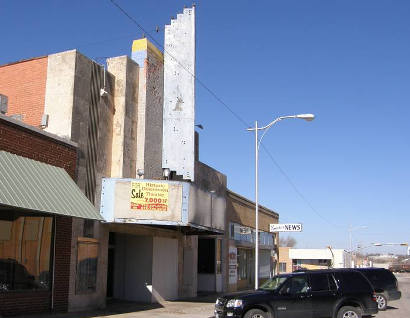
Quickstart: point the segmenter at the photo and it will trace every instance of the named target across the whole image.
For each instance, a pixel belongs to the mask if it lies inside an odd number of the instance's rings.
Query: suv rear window
[[[374,286],[376,288],[393,288],[395,285],[396,279],[394,275],[389,271],[384,269],[368,269],[364,270],[358,270],[365,275]]]
[[[337,273],[341,276],[341,280],[340,282],[343,287],[344,292],[363,292],[372,291],[373,289],[369,282],[361,273],[352,271],[348,271],[350,272],[345,272]]]
[[[333,276],[331,274],[323,273],[311,273],[310,275],[311,289],[312,292],[335,290],[337,289]]]

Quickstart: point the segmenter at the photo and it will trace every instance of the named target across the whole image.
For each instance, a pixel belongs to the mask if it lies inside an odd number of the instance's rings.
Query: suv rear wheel
[[[386,310],[387,306],[387,300],[385,296],[382,294],[378,293],[376,294],[376,298],[378,305],[378,310],[382,311]]]
[[[259,309],[252,309],[248,311],[247,311],[244,317],[245,318],[268,318],[268,314],[265,312]]]
[[[362,317],[362,313],[361,309],[357,307],[345,306],[341,308],[340,308],[337,315],[337,318],[360,318]]]

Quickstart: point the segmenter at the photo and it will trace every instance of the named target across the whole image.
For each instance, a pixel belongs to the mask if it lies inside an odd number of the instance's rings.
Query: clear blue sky
[[[300,120],[283,121],[269,131],[264,140],[265,145],[302,195],[310,202],[311,206],[295,191],[286,178],[262,150],[260,160],[260,203],[279,211],[282,222],[303,222],[305,231],[294,235],[300,247],[316,248],[331,245],[337,248],[348,248],[348,225],[367,225],[369,229],[352,233],[354,243],[410,241],[410,131],[408,122],[410,117],[410,0],[341,0],[231,1],[203,0],[197,1],[197,76],[242,118],[250,124],[257,119],[262,125],[281,115],[310,112],[318,117],[311,124]],[[130,54],[132,40],[141,36],[141,31],[113,6],[109,0],[65,1],[4,1],[0,2],[1,63],[77,48],[86,55],[101,61],[101,57],[107,57]],[[202,88],[197,85],[197,121],[206,128],[200,132],[200,160],[227,174],[231,190],[254,199],[254,136],[245,130],[245,126]],[[115,0],[149,31],[167,23],[190,2],[165,0]],[[162,30],[154,37],[162,43]],[[392,250],[404,253],[404,248]],[[315,211],[325,217],[327,221],[318,216]],[[368,251],[386,251],[381,248]]]

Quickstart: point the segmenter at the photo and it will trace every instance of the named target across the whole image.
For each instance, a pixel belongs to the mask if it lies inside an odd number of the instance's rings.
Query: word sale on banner
[[[169,193],[168,184],[164,183],[142,182],[131,182],[131,196],[130,200],[131,206],[131,210],[161,211],[167,211],[168,209]]]

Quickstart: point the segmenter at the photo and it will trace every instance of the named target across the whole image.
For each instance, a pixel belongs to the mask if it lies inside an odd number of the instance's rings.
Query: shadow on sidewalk
[[[168,301],[168,303],[177,302],[181,302],[200,303],[215,303],[216,299],[223,293],[215,294],[217,293],[204,293],[198,292],[198,293],[197,297],[189,298],[184,298],[173,301]]]
[[[98,309],[90,311],[86,311],[65,313],[47,313],[37,314],[18,316],[13,316],[13,318],[21,318],[25,317],[30,318],[83,318],[104,317],[114,315],[145,311],[156,309],[165,307],[160,304],[156,303],[140,303],[128,301],[111,299],[112,300],[107,300],[106,308],[102,309]]]

